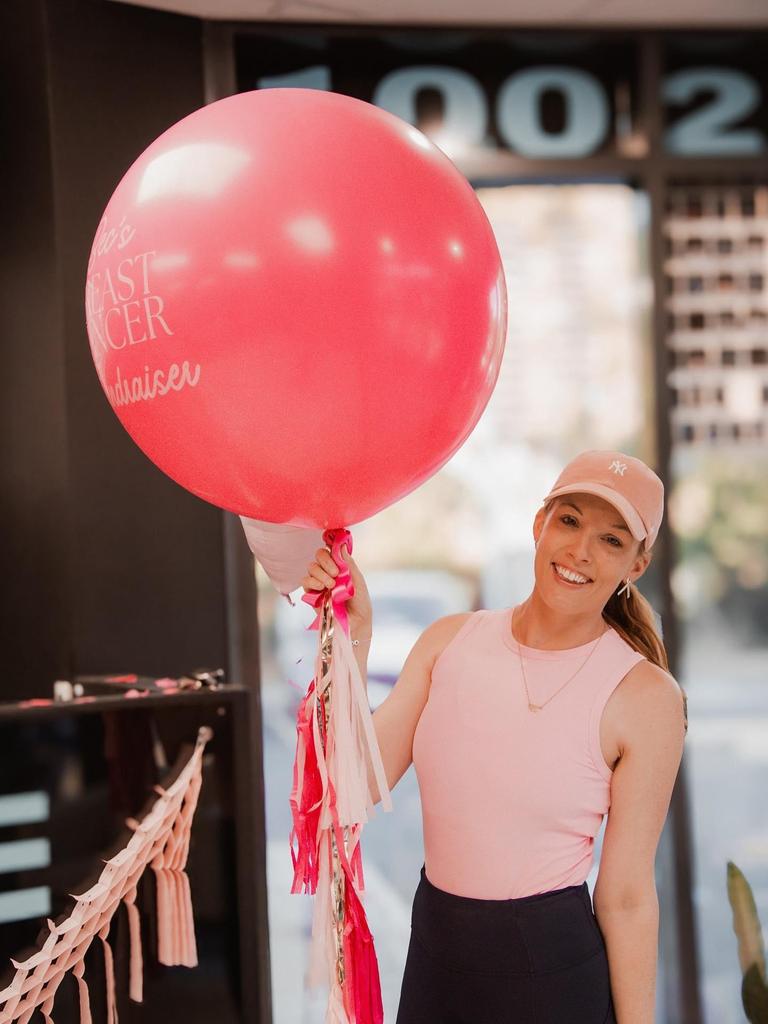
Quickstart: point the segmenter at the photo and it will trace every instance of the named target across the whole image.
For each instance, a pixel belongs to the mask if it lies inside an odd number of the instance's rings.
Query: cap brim
[[[570,493],[589,493],[603,498],[619,511],[626,522],[634,538],[639,541],[645,539],[648,532],[634,506],[622,495],[611,488],[601,484],[592,482],[584,482],[565,485],[551,491],[543,500],[545,502],[553,498]]]

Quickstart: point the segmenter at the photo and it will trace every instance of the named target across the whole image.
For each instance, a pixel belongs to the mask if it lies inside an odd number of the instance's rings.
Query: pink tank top
[[[584,668],[539,712],[528,711],[517,645],[511,631],[512,608],[474,611],[435,661],[429,696],[413,736],[413,759],[421,796],[426,876],[433,885],[457,895],[481,899],[516,898],[583,883],[592,867],[594,841],[610,804],[611,771],[602,757],[599,736],[601,714],[610,695],[629,669],[643,659],[612,627],[600,638],[572,649],[549,651],[521,645],[531,700],[541,705],[575,672],[592,648],[599,644]]]

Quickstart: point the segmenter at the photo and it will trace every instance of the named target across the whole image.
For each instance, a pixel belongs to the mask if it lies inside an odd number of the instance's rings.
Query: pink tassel
[[[350,860],[351,869],[354,876],[356,885],[359,892],[365,892],[362,859],[362,851],[360,841],[361,826],[357,826],[354,831],[354,851]]]
[[[191,893],[188,876],[183,869],[164,867],[153,864],[156,880],[157,917],[158,923],[158,961],[167,966],[196,966],[198,962],[191,899]]]
[[[99,932],[99,936],[102,941],[104,956],[104,961],[106,984],[107,1018],[107,1024],[118,1024],[117,1012],[115,994],[114,965],[112,951],[108,941],[108,935],[110,923],[108,921]]]
[[[363,1024],[383,1024],[383,1008],[378,966],[372,935],[369,929],[365,913],[354,887],[350,882],[347,886],[345,902],[345,923],[343,944],[345,965],[347,972],[345,983],[345,1004],[350,1019]]]
[[[35,1011],[35,1007],[33,1006],[29,1009],[18,1018],[18,1024],[29,1024],[30,1019]]]
[[[174,957],[177,965],[183,965],[186,957],[185,910],[184,903],[185,891],[183,886],[182,873],[173,868],[170,873],[171,879],[171,893],[173,904],[174,938]]]
[[[352,868],[344,852],[343,832],[335,820],[333,828],[340,862],[345,875],[344,921],[343,945],[345,974],[344,992],[344,1007],[350,1022],[354,1024],[383,1024],[383,1008],[378,965],[372,935],[368,926],[366,914],[355,888]],[[332,783],[329,783],[331,791],[331,806],[335,814]],[[359,843],[354,850],[359,851]]]
[[[183,947],[181,951],[180,964],[189,967],[195,967],[198,963],[198,959],[194,926],[190,881],[186,871],[180,871],[180,878],[182,890],[183,924]]]
[[[73,973],[77,980],[79,991],[80,1013],[80,1024],[92,1024],[92,1017],[90,1007],[89,990],[86,982],[84,978],[84,959],[81,957],[73,967]]]
[[[152,865],[155,874],[156,884],[157,926],[158,930],[157,939],[158,950],[157,954],[159,962],[168,965],[170,949],[170,925],[169,918],[170,908],[167,890],[166,870],[160,865]]]
[[[293,786],[290,797],[290,804],[294,823],[289,839],[294,872],[291,893],[301,892],[302,885],[305,893],[315,894],[318,882],[317,841],[323,789],[318,766],[312,726],[316,687],[313,679],[297,713],[297,747],[293,770]],[[298,841],[298,851],[294,852],[294,840]]]
[[[54,1024],[54,1023],[50,1015],[53,1007],[54,997],[50,996],[40,1007],[40,1011],[44,1018],[45,1024]]]
[[[321,836],[319,848],[319,869],[318,886],[313,907],[312,936],[309,952],[309,965],[307,973],[307,986],[314,987],[327,983],[331,979],[335,979],[333,935],[331,880],[330,835],[325,830]]]
[[[324,1024],[384,1024],[379,972],[372,936],[356,886],[363,892],[364,884],[360,835],[372,804],[368,785],[366,752],[370,754],[383,809],[392,810],[391,799],[362,679],[350,642],[346,602],[355,594],[351,577],[340,548],[345,545],[351,554],[351,536],[347,530],[326,530],[322,539],[330,546],[339,570],[331,595],[334,632],[328,676],[323,676],[322,656],[318,649],[313,679],[297,713],[297,745],[290,802],[293,820],[290,842],[294,873],[292,892],[304,891],[315,894],[307,983],[311,986],[326,981],[330,989]],[[336,969],[336,942],[332,885],[332,834],[344,876],[343,985],[339,985]],[[318,609],[311,629],[320,629],[326,593],[305,594],[302,600]],[[328,722],[316,692],[327,684],[332,685]],[[294,853],[294,839],[298,840],[298,851]]]
[[[138,909],[135,904],[137,894],[135,887],[123,898],[128,913],[130,953],[129,968],[129,996],[131,1000],[139,1003],[143,1002],[143,968],[140,921]],[[81,1024],[86,1024],[83,1020],[81,1010]]]

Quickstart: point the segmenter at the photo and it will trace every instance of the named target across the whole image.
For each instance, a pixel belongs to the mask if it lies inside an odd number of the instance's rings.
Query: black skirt
[[[489,900],[458,896],[439,889],[428,880],[423,866],[413,903],[410,938],[396,1024],[616,1024],[605,943],[592,909],[587,883],[515,899]]]

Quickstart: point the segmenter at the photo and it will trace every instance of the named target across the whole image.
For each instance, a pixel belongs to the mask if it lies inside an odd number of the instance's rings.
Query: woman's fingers
[[[335,577],[338,573],[339,569],[330,552],[324,548],[319,548],[316,554],[316,561],[326,572]]]
[[[315,560],[309,565],[307,574],[302,581],[302,586],[305,592],[315,592],[333,588],[340,570],[328,549],[320,547],[315,554]],[[370,622],[372,611],[370,597],[363,577],[344,545],[342,552],[345,562],[347,562],[355,589],[355,594],[347,603],[347,611],[351,619],[363,622]]]
[[[321,589],[332,588],[336,582],[315,563],[313,563],[308,574],[301,583],[305,589],[311,589],[316,590]]]
[[[305,577],[302,582],[302,586],[305,591],[316,591],[326,589],[326,585],[314,578],[309,577]]]
[[[315,560],[308,568],[308,573],[301,582],[305,590],[320,590],[333,587],[335,583],[335,578],[339,570],[329,551],[324,548],[319,548],[315,554]]]
[[[308,566],[308,573],[302,581],[302,585],[306,591],[310,589],[314,590],[332,588],[335,584],[335,579],[340,571],[328,548],[320,547],[315,554],[315,560]],[[349,565],[353,576],[355,575],[354,564],[352,559],[347,550],[346,545],[342,545],[342,551],[345,560]]]

